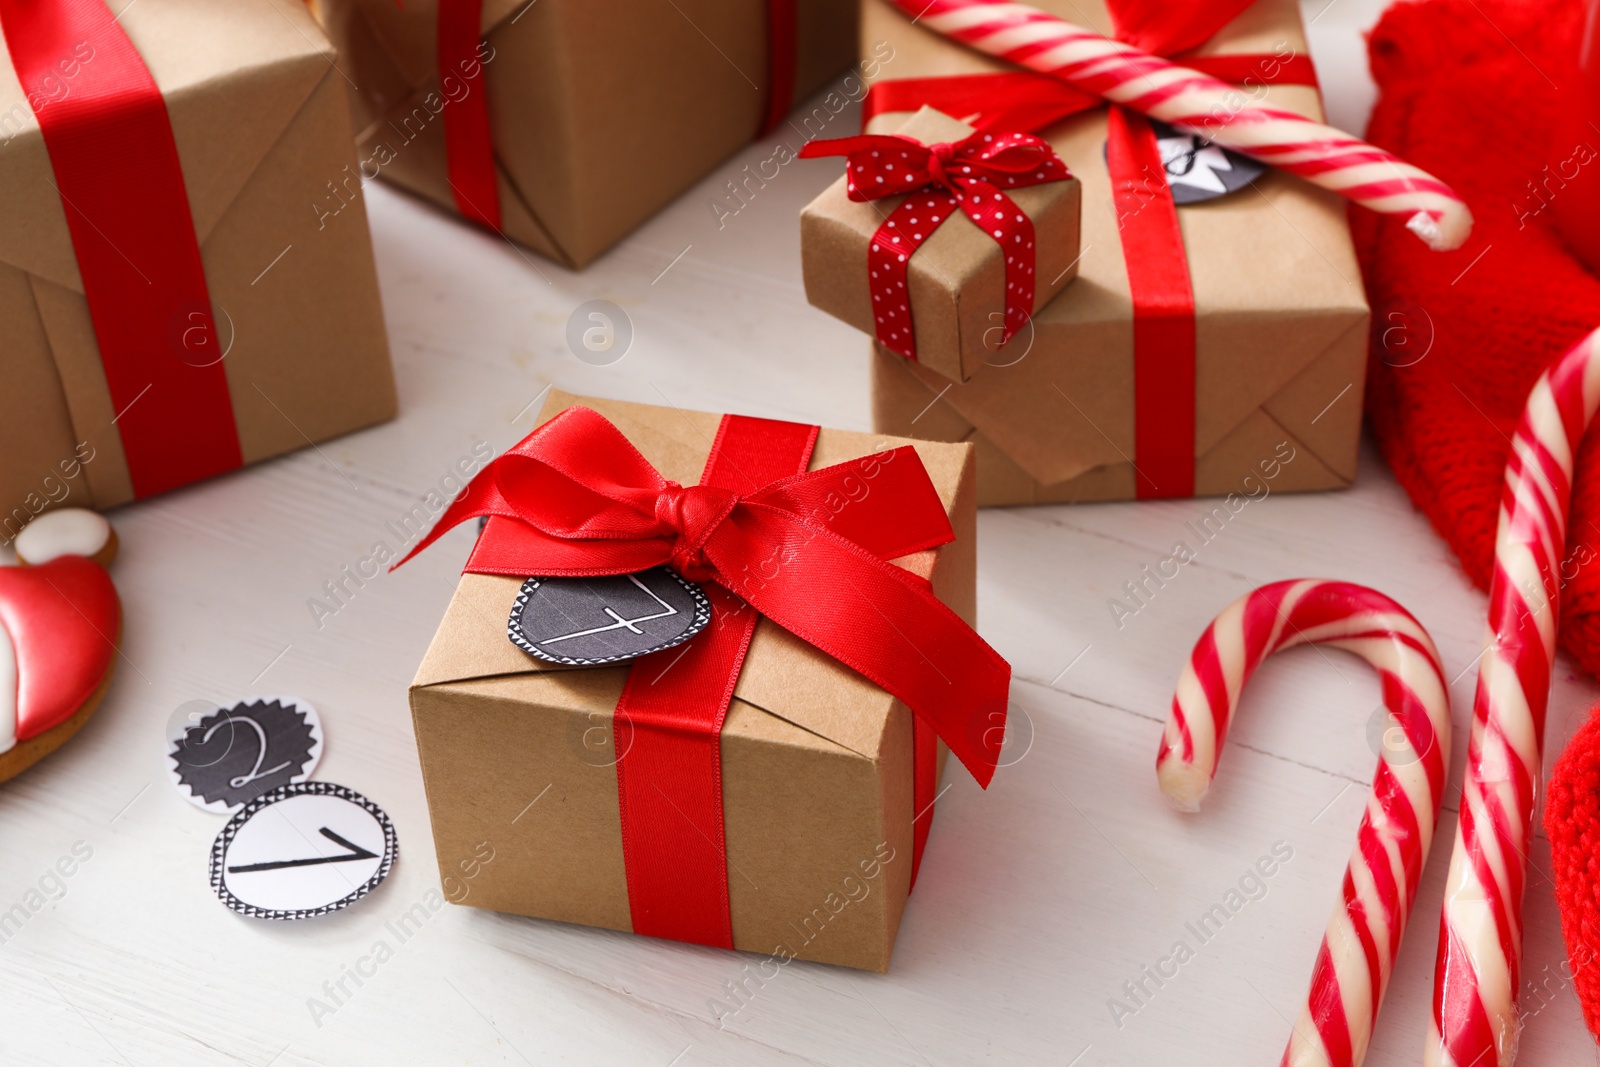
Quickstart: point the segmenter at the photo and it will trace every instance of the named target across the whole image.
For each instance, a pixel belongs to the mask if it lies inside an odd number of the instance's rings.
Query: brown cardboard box
[[[631,930],[610,722],[627,673],[627,666],[567,669],[530,657],[507,640],[506,621],[521,582],[513,578],[465,574],[411,686],[410,700],[442,878],[460,885],[463,861],[476,870],[463,904],[620,930]],[[912,859],[912,720],[908,708],[859,675],[763,618],[756,628],[721,738],[729,885],[735,948],[885,971],[908,892]],[[970,623],[975,616],[974,467],[969,446],[904,441],[824,428],[816,443],[813,470],[909,442],[916,446],[955,528],[956,542],[896,562],[931,579],[937,595]],[[611,419],[665,478],[696,484],[720,416],[552,393],[540,422],[581,402]],[[480,866],[470,862],[485,841],[495,859]]]
[[[1270,170],[1252,187],[1212,201],[1178,208],[1197,304],[1196,493],[1203,495],[1245,491],[1274,469],[1271,488],[1300,490],[1346,488],[1355,476],[1369,314],[1341,200],[1300,180]],[[1104,154],[1106,113],[1101,109],[1070,118],[1045,135],[1083,184],[1083,254],[1077,280],[1035,317],[1032,343],[1022,334],[967,383],[955,385],[932,368],[879,354],[874,363],[874,426],[885,432],[971,441],[978,447],[980,504],[991,505],[1126,499],[1134,496],[1134,392],[1131,304]],[[998,64],[911,22],[882,0],[865,0],[864,38],[888,41],[896,51],[894,74],[900,77],[942,76],[1004,69]],[[1221,54],[1306,54],[1305,39],[1295,0],[1258,0],[1201,50]],[[1275,85],[1264,96],[1268,105],[1322,118],[1320,99],[1314,87]],[[1101,0],[1045,0],[1038,5],[1107,33],[1111,23]],[[873,129],[892,129],[906,117],[890,113],[875,118]]]
[[[764,115],[767,47],[767,0],[689,0],[644,4],[629,0],[483,0],[483,34],[492,54],[483,65],[495,150],[503,231],[513,239],[572,268],[584,266],[755,137]],[[454,212],[454,198],[448,183],[435,32],[439,0],[314,0],[319,16],[341,50],[341,69],[357,88],[355,106],[363,173],[377,174]],[[797,105],[856,60],[857,0],[810,0],[796,5],[798,49],[793,99]]]
[[[960,210],[946,218],[910,259],[907,280],[919,363],[958,382],[968,380],[987,360],[1006,360],[999,342],[1004,322],[1005,253]],[[864,202],[850,200],[843,175],[801,212],[801,242],[804,280],[809,303],[874,336],[876,332],[867,268],[871,239],[884,220],[906,200],[904,196]],[[1009,190],[1007,194],[1035,226],[1035,311],[1046,305],[1078,272],[1081,185],[1074,179]],[[926,144],[961,141],[975,132],[971,126],[926,106],[893,131]]]
[[[222,5],[185,0],[140,0],[118,17],[163,92],[172,125],[221,340],[228,349],[223,362],[245,462],[258,461],[394,417],[395,394],[366,217],[359,201],[326,218],[315,207],[353,157],[345,83],[332,66],[333,50],[297,0],[238,0]],[[56,503],[106,508],[132,499],[132,489],[66,220],[41,132],[10,63],[0,61],[0,189],[10,210],[0,233],[0,320],[5,326],[5,386],[0,395],[0,538],[9,539],[32,515]]]

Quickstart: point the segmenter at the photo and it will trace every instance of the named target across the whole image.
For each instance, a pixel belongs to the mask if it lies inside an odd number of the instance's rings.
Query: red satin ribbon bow
[[[732,947],[722,815],[718,734],[759,613],[864,676],[908,705],[985,787],[993,776],[1002,740],[1011,667],[936,596],[927,581],[887,561],[953,541],[954,533],[926,470],[910,446],[804,474],[816,428],[756,419],[725,417],[700,485],[684,486],[664,479],[609,420],[578,406],[542,425],[477,475],[406,560],[466,518],[491,516],[464,570],[472,573],[574,577],[632,573],[665,563],[707,587],[715,623],[684,646],[635,661],[615,716],[632,728],[633,741],[617,764],[630,902],[635,932]],[[932,738],[918,744],[919,796],[931,797]]]
[[[876,230],[869,248],[869,280],[879,343],[911,360],[917,357],[907,278],[910,258],[958,206],[981,230],[993,238],[1005,254],[1003,345],[1025,324],[1033,309],[1035,292],[1035,236],[1032,222],[1001,189],[1026,187],[1070,178],[1070,171],[1044,140],[1028,134],[979,132],[959,142],[926,144],[903,135],[865,135],[807,143],[799,154],[802,159],[841,155],[847,157],[847,190],[851,200],[866,201],[888,196],[911,194]]]
[[[1195,303],[1183,237],[1156,138],[1148,119],[1133,110],[1111,105],[1108,116],[1107,161],[1133,310],[1136,496],[1141,499],[1193,496],[1195,462]],[[873,86],[863,104],[864,124],[878,113],[912,111],[927,105],[960,117],[981,131],[1018,130],[1042,131],[1071,116],[1107,104],[1091,91],[1043,73],[1009,71],[1001,73],[880,81]],[[1111,0],[1116,38],[1227,81],[1245,84],[1318,84],[1310,57],[1296,53],[1253,55],[1189,55],[1252,4],[1253,0]],[[918,14],[919,5],[895,0],[910,17]]]

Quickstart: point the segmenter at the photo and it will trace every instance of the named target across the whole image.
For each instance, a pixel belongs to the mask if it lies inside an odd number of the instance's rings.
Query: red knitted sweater
[[[1444,536],[1476,584],[1488,584],[1508,441],[1539,371],[1600,322],[1600,280],[1586,273],[1559,242],[1547,204],[1562,194],[1561,170],[1577,149],[1560,121],[1563,100],[1555,87],[1573,81],[1582,14],[1580,0],[1416,0],[1392,6],[1370,37],[1371,64],[1380,92],[1367,137],[1444,179],[1466,198],[1478,221],[1465,248],[1445,255],[1429,252],[1396,222],[1353,209],[1352,218],[1374,318],[1366,407],[1381,448],[1411,498]],[[1600,1029],[1600,872],[1600,717],[1592,717],[1560,759],[1547,794],[1545,825],[1552,844],[1556,888],[1575,986],[1591,1031]],[[1600,434],[1589,434],[1578,456],[1560,615],[1560,641],[1592,675],[1600,670]],[[1593,132],[1588,147],[1600,150],[1600,131]]]
[[[1600,872],[1600,716],[1592,716],[1565,750],[1551,779],[1546,800],[1545,825],[1551,844],[1555,885],[1569,961],[1569,970],[1590,1030],[1600,1035],[1600,968],[1594,965],[1600,958]]]
[[[1477,223],[1465,247],[1445,255],[1428,250],[1395,220],[1353,208],[1351,216],[1374,318],[1366,406],[1381,449],[1407,492],[1451,546],[1475,584],[1488,585],[1505,459],[1527,394],[1541,370],[1600,322],[1600,280],[1586,273],[1562,246],[1545,203],[1561,193],[1558,171],[1574,154],[1573,136],[1556,119],[1564,102],[1554,85],[1569,85],[1574,77],[1584,4],[1577,0],[1410,0],[1392,5],[1370,37],[1370,59],[1380,93],[1367,138],[1447,181],[1468,201]],[[1561,642],[1592,675],[1600,672],[1600,436],[1591,433],[1580,451],[1561,594]],[[1600,152],[1600,131],[1588,143]]]

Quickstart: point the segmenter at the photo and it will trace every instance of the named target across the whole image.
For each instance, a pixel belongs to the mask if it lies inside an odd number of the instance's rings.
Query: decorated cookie
[[[32,520],[15,538],[14,547],[19,561],[26,565],[39,565],[64,556],[79,556],[87,558],[102,566],[109,566],[117,551],[119,541],[109,522],[97,512],[80,508],[66,508],[47,512]]]
[[[13,777],[54,750],[78,731],[97,707],[110,682],[120,637],[121,611],[117,592],[106,570],[92,558],[115,551],[115,537],[98,514],[78,512],[99,521],[102,536],[93,536],[96,524],[59,511],[37,518],[16,538],[18,555],[30,565],[0,567],[0,781]],[[43,525],[39,535],[27,536]]]

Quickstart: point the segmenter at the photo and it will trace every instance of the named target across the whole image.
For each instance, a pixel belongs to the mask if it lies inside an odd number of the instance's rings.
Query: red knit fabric
[[[1555,884],[1572,977],[1590,1030],[1600,1035],[1600,714],[1592,713],[1590,719],[1568,745],[1550,780],[1545,812],[1545,828],[1551,842]]]
[[[1573,82],[1583,13],[1581,0],[1410,0],[1392,5],[1370,36],[1370,60],[1380,93],[1367,138],[1447,181],[1468,201],[1477,222],[1463,249],[1443,254],[1429,251],[1395,220],[1355,208],[1350,212],[1374,318],[1366,407],[1379,444],[1405,490],[1454,550],[1475,584],[1488,586],[1505,457],[1526,396],[1541,370],[1600,322],[1600,282],[1567,253],[1532,187],[1574,154],[1574,136],[1556,121],[1565,103],[1555,87]],[[1561,642],[1590,674],[1600,674],[1600,465],[1593,433],[1580,449],[1560,617]],[[1600,151],[1600,133],[1590,133],[1587,142]],[[1544,199],[1561,195],[1553,178]]]

